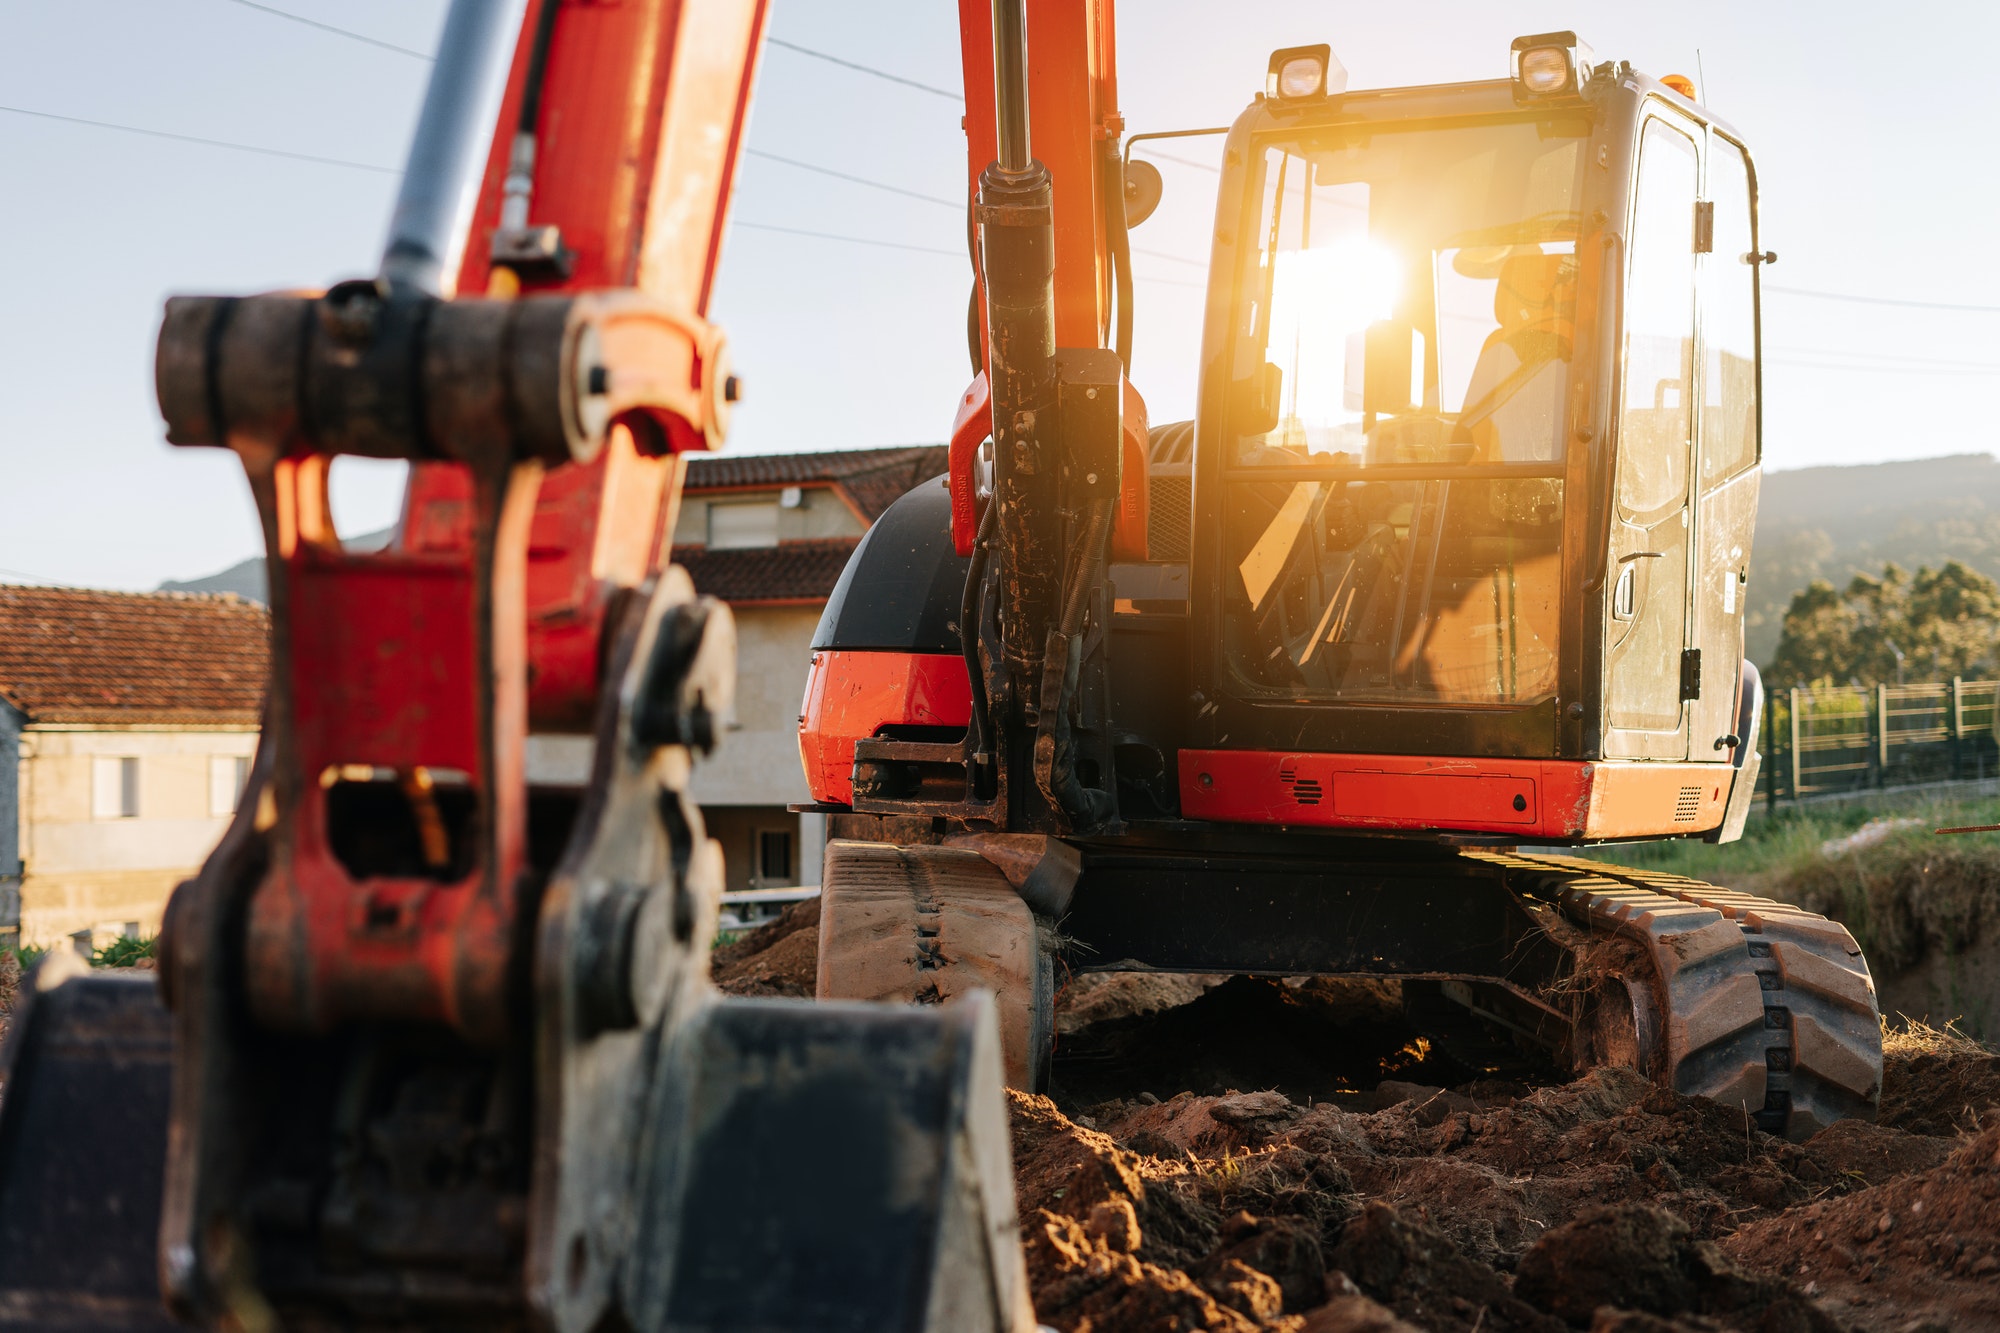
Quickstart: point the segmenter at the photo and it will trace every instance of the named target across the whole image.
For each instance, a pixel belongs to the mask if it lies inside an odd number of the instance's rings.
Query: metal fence
[[[1768,802],[1872,788],[1990,777],[2000,773],[2000,747],[1996,747],[1995,718],[2000,712],[2000,681],[1967,681],[1956,678],[1946,683],[1858,686],[1777,692],[1766,703],[1759,792]]]

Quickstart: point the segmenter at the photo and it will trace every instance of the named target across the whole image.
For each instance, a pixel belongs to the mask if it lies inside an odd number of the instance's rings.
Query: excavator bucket
[[[763,1000],[711,1000],[681,1024],[651,1089],[631,1201],[636,1228],[615,1301],[640,1330],[924,1330],[928,1333],[1019,1333],[1034,1326],[1017,1238],[993,1004],[976,994],[944,1008],[912,1009]],[[161,1303],[158,1246],[172,1063],[171,1022],[149,974],[93,973],[66,958],[43,966],[10,1035],[0,1116],[0,1328],[147,1333],[179,1327]],[[523,1310],[495,1326],[524,1326]]]
[[[160,1302],[156,1245],[165,1159],[172,1048],[170,1015],[159,1003],[152,974],[94,973],[74,954],[53,954],[25,982],[4,1056],[0,1087],[0,1327],[63,1330],[150,1330],[175,1328]]]

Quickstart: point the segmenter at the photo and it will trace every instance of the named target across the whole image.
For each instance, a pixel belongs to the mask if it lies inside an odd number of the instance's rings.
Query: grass
[[[93,967],[132,967],[156,957],[157,936],[138,937],[122,936],[93,951],[91,962]]]
[[[1940,1029],[1920,1020],[1901,1018],[1894,1025],[1886,1015],[1882,1020],[1885,1057],[1911,1059],[1922,1056],[1976,1058],[1995,1054],[1992,1048],[1958,1029],[1955,1022],[1948,1022]]]
[[[1594,858],[1635,867],[1664,870],[1760,893],[1836,918],[1849,927],[1878,971],[1892,973],[1919,961],[1931,948],[1958,955],[2000,926],[2000,834],[1937,835],[1935,828],[2000,823],[2000,802],[1991,797],[1951,801],[1890,791],[1870,801],[1785,808],[1753,816],[1741,841],[1721,846],[1685,841],[1600,847],[1586,853]],[[1825,845],[1879,820],[1911,820],[1865,847],[1824,852]]]

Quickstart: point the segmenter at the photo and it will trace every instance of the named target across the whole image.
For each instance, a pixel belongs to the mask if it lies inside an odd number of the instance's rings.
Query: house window
[[[707,508],[707,544],[710,549],[721,550],[776,547],[779,543],[778,523],[779,506],[774,500],[711,502]]]
[[[234,813],[247,779],[250,761],[248,756],[215,755],[209,758],[209,809],[212,817],[225,817]]]
[[[795,882],[793,867],[793,835],[790,831],[763,830],[756,833],[755,863],[758,883],[763,886],[787,885]]]
[[[93,760],[93,817],[101,820],[138,817],[138,759],[134,757],[96,756]]]

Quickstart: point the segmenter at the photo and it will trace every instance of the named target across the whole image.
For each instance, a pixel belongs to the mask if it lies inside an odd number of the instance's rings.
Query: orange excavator
[[[1737,838],[1752,804],[1762,688],[1743,652],[1743,619],[1759,474],[1759,277],[1756,175],[1746,143],[1677,77],[1655,80],[1559,31],[1520,37],[1486,81],[1353,92],[1327,45],[1276,50],[1248,107],[1221,136],[1194,419],[1155,425],[1127,376],[1135,315],[1128,228],[1142,224],[1162,189],[1119,117],[1110,0],[960,0],[975,225],[973,379],[957,410],[949,475],[899,500],[858,547],[817,629],[799,733],[815,809],[830,817],[817,987],[822,998],[932,1001],[981,988],[998,994],[1010,1082],[1038,1089],[1049,1075],[1053,981],[1059,970],[1356,975],[1398,980],[1410,1021],[1467,1072],[1631,1065],[1670,1089],[1716,1098],[1771,1133],[1803,1137],[1841,1116],[1873,1116],[1882,1067],[1875,989],[1845,928],[1798,908],[1684,878],[1560,854],[1568,848],[1649,838]]]
[[[260,746],[241,809],[202,872],[171,899],[156,976],[92,974],[72,955],[43,962],[9,1036],[0,1119],[0,1326],[42,1329],[550,1329],[973,1330],[1022,1333],[1034,1327],[1014,1218],[996,1024],[989,1000],[927,1010],[721,999],[706,980],[722,867],[686,784],[729,720],[735,665],[730,615],[665,560],[687,453],[720,444],[737,391],[721,333],[705,318],[766,15],[764,0],[453,0],[379,274],[318,293],[172,299],[158,337],[157,391],[172,443],[230,448],[242,462],[263,526],[270,575],[272,670]],[[380,552],[343,546],[328,506],[329,465],[345,455],[408,460],[413,472],[396,541]],[[588,751],[587,783],[543,776],[540,754]]]
[[[454,0],[379,274],[316,294],[176,298],[161,328],[156,381],[170,440],[240,456],[268,543],[274,656],[265,730],[242,809],[201,874],[175,894],[152,981],[44,962],[0,1056],[0,1326],[78,1329],[464,1328],[1030,1331],[1000,1088],[1046,1077],[1056,968],[1390,976],[1418,1025],[1468,1065],[1626,1063],[1790,1135],[1873,1107],[1882,1070],[1872,986],[1851,936],[1832,922],[1745,894],[1551,854],[1548,845],[1738,833],[1749,802],[1760,691],[1740,647],[1758,454],[1756,190],[1743,143],[1679,87],[1594,58],[1568,33],[1521,38],[1495,81],[1350,94],[1326,46],[1274,52],[1262,91],[1224,137],[1195,420],[1152,426],[1128,378],[1134,310],[1128,236],[1159,194],[1118,117],[1111,0],[961,0],[974,252],[973,384],[960,403],[949,475],[898,502],[859,547],[818,631],[800,740],[815,798],[835,824],[825,870],[818,1004],[719,999],[705,978],[719,870],[686,780],[727,722],[734,657],[729,617],[665,560],[685,452],[721,442],[736,388],[706,309],[765,16],[762,0]],[[344,548],[327,512],[327,468],[343,454],[409,460],[414,472],[398,540],[382,553]],[[588,749],[590,780],[565,786],[537,768],[551,746]]]

